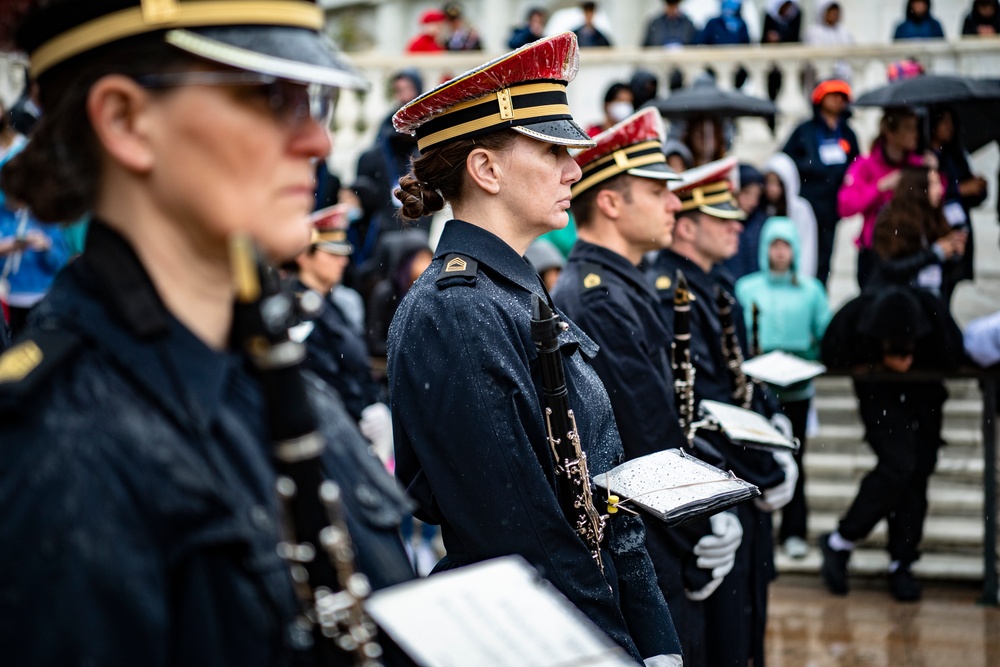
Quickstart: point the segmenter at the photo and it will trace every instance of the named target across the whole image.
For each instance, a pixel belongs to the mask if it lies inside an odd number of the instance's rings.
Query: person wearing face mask
[[[291,548],[277,487],[291,459],[339,486],[345,523],[353,544],[353,566],[377,590],[415,578],[397,531],[409,503],[382,468],[334,391],[288,358],[301,352],[280,330],[273,345],[246,321],[259,304],[251,303],[257,264],[233,246],[245,242],[275,265],[293,259],[310,241],[314,164],[332,150],[328,131],[335,88],[364,89],[368,84],[323,34],[324,13],[318,4],[301,0],[154,1],[150,0],[32,1],[16,32],[16,45],[29,57],[44,114],[27,145],[0,170],[1,188],[46,222],[91,217],[85,252],[60,272],[19,342],[0,357],[0,501],[0,618],[0,644],[5,664],[46,665],[267,667],[316,663],[323,636],[302,590],[301,566],[289,561],[308,547]],[[288,403],[310,428],[301,439],[290,435]],[[260,347],[270,347],[287,383],[269,374]],[[267,301],[269,315],[285,316],[286,293]],[[277,407],[278,383],[302,396]],[[382,636],[386,664],[411,665],[403,656],[392,655]],[[243,286],[238,306],[234,272]]]
[[[602,123],[593,125],[587,128],[587,134],[592,137],[608,129],[631,115],[634,110],[633,104],[634,100],[633,93],[627,84],[620,82],[615,82],[606,90],[603,106],[605,117]]]

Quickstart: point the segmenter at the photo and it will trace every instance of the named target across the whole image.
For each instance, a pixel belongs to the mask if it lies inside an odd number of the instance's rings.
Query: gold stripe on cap
[[[148,32],[173,28],[204,27],[223,25],[276,25],[319,30],[323,27],[323,11],[318,5],[300,0],[209,0],[193,2],[171,2],[167,0],[144,0],[142,5],[103,16],[58,35],[35,50],[30,56],[32,75],[36,77],[52,67],[81,53],[114,41]]]
[[[499,112],[479,119],[444,129],[418,140],[418,148],[421,152],[434,145],[473,132],[495,126],[506,124],[509,120],[503,118]],[[557,115],[570,116],[569,105],[563,104],[530,107],[523,109],[515,109],[513,119],[522,121]]]
[[[571,187],[571,196],[576,196],[593,186],[629,170],[647,165],[666,162],[666,156],[661,152],[644,155],[627,161],[623,164],[616,159],[614,163],[578,182]]]
[[[733,196],[728,190],[717,194],[708,194],[699,189],[693,191],[693,197],[689,199],[687,198],[682,199],[681,211],[685,211],[692,210],[707,206],[729,202],[731,203],[735,201]]]

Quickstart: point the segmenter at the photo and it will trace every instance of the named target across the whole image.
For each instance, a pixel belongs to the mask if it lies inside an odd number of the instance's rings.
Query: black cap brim
[[[275,26],[227,26],[169,30],[164,37],[169,44],[197,56],[234,67],[303,83],[324,85],[339,88],[366,90],[370,88],[369,82],[339,51],[330,39],[318,32],[302,28]]]
[[[531,138],[541,141],[571,148],[589,148],[595,146],[596,142],[573,120],[565,119],[553,120],[514,126],[511,129]]]

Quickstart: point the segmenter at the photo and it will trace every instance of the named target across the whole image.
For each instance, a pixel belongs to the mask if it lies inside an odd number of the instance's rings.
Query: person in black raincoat
[[[627,460],[671,448],[690,450],[679,422],[670,358],[672,335],[657,294],[638,267],[644,253],[665,247],[671,240],[675,214],[681,201],[669,191],[667,181],[681,178],[667,167],[660,139],[662,122],[656,109],[647,108],[594,138],[598,145],[575,156],[584,176],[573,188],[573,211],[579,235],[553,293],[554,302],[601,346],[593,365],[608,391]],[[734,514],[726,512],[669,529],[657,519],[644,514],[648,549],[683,647],[686,666],[706,665],[704,600],[712,594],[732,567],[743,530]]]
[[[567,224],[571,187],[581,173],[566,148],[594,145],[569,114],[564,87],[576,74],[577,50],[574,34],[564,33],[532,44],[449,82],[402,108],[393,119],[398,131],[415,133],[422,154],[397,192],[407,218],[417,218],[450,203],[457,218],[446,223],[432,263],[403,299],[389,331],[388,370],[398,477],[419,506],[417,518],[441,525],[446,555],[435,567],[435,573],[503,555],[520,554],[633,658],[648,664],[680,664],[680,648],[666,604],[656,584],[640,518],[620,513],[610,518],[599,550],[603,568],[563,515],[554,487],[554,469],[542,408],[538,355],[531,334],[532,297],[550,300],[538,275],[522,256],[536,236]],[[591,365],[598,346],[572,322],[563,317],[567,327],[559,336],[568,390],[591,475],[598,475],[623,461],[622,447],[608,395]]]
[[[0,357],[0,503],[5,509],[0,534],[0,634],[4,663],[22,665],[312,665],[314,635],[300,623],[302,614],[288,563],[279,556],[282,526],[263,385],[232,334],[234,294],[228,248],[232,233],[247,233],[274,261],[290,259],[309,241],[313,162],[331,150],[323,108],[329,108],[331,86],[362,86],[362,80],[322,38],[319,7],[279,0],[221,3],[211,21],[179,2],[165,32],[146,2],[44,2],[25,20],[16,38],[31,60],[45,114],[32,142],[2,171],[2,188],[45,220],[74,220],[89,210],[92,215],[85,252],[59,275],[19,343]],[[378,589],[414,578],[397,532],[408,503],[367,447],[336,394],[311,374],[302,378],[325,444],[322,469],[339,486],[359,568]],[[89,30],[99,41],[84,44],[70,37],[74,29]],[[251,9],[261,23],[244,25]],[[394,654],[388,664],[413,664]]]
[[[733,378],[721,346],[722,329],[716,303],[716,290],[721,287],[732,293],[726,276],[713,271],[717,264],[736,253],[743,215],[729,189],[727,175],[737,163],[732,157],[685,172],[675,191],[682,201],[671,247],[660,252],[647,271],[665,309],[673,311],[673,280],[678,269],[684,273],[693,295],[691,307],[691,355],[696,370],[695,401],[707,399],[733,404]],[[708,665],[764,664],[764,636],[766,625],[767,586],[775,576],[770,512],[788,502],[793,492],[797,471],[791,458],[736,446],[713,434],[707,435],[726,459],[725,464],[741,478],[760,487],[763,496],[736,507],[744,531],[735,567],[706,605]],[[764,405],[755,386],[753,408],[771,417],[773,410]],[[742,312],[734,307],[732,318],[743,341]]]

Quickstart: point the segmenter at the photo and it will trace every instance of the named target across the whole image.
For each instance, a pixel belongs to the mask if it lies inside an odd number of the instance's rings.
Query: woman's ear
[[[503,168],[499,161],[497,153],[483,148],[476,148],[471,151],[466,160],[466,166],[468,174],[473,183],[488,193],[495,195],[499,193],[503,172]]]
[[[100,79],[92,86],[87,99],[87,112],[96,136],[104,151],[114,160],[130,171],[146,172],[153,166],[154,154],[149,141],[150,113],[150,94],[131,78],[120,75],[108,75]]]

